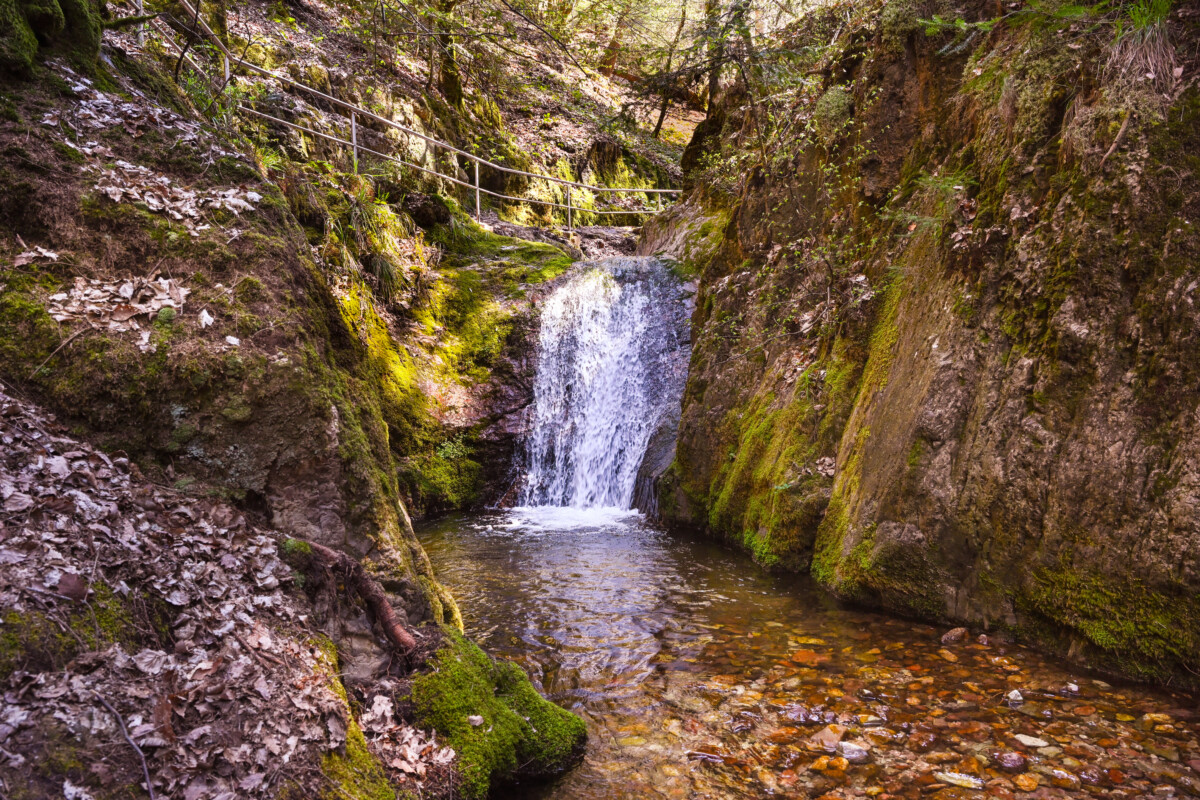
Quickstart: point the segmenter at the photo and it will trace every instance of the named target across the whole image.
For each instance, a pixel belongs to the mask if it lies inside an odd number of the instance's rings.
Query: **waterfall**
[[[689,355],[690,293],[657,258],[616,257],[583,264],[544,301],[541,314],[532,426],[525,443],[526,477],[520,500],[523,505],[632,508],[644,464],[661,472],[664,445],[672,455]],[[650,445],[658,451],[652,459],[646,456]],[[654,495],[643,488],[637,495]]]

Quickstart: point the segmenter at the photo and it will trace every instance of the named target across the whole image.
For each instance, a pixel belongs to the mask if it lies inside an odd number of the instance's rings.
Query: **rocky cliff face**
[[[850,26],[832,15],[809,18],[787,44],[821,46],[805,65],[819,79],[793,96],[793,132],[767,135],[763,111],[736,89],[691,151],[693,197],[646,231],[641,251],[673,253],[701,276],[691,368],[675,465],[661,485],[661,506],[679,523],[703,526],[750,549],[763,564],[808,571],[839,597],[913,615],[1014,631],[1088,664],[1141,678],[1191,683],[1200,658],[1198,392],[1200,249],[1200,95],[1193,78],[1200,16],[1181,5],[1164,24],[1174,47],[1169,78],[1129,73],[1130,54],[1113,45],[1112,27],[1053,10],[1025,11],[988,26],[994,4],[968,3],[959,10],[892,1],[863,11]],[[756,165],[746,181],[731,185],[714,164],[748,156]],[[924,32],[913,18],[964,17],[961,33]]]

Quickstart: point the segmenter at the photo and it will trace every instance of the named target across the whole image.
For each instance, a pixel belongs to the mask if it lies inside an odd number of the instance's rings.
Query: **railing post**
[[[230,81],[231,75],[230,61],[229,57],[226,53],[223,57],[224,82],[224,86],[228,86]]]
[[[573,218],[572,195],[571,186],[566,186],[567,212],[567,227],[568,231],[573,230]]]
[[[358,153],[356,112],[351,112],[351,133],[353,168],[354,175],[358,173]]]
[[[481,219],[481,203],[480,182],[479,163],[478,159],[474,159],[474,166],[475,200],[476,220]]]
[[[139,47],[144,46],[145,40],[145,23],[138,23],[137,40]],[[136,0],[136,13],[139,17],[144,15],[144,7],[143,0]]]

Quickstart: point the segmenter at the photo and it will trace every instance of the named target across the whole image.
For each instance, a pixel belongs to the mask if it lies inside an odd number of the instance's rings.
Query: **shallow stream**
[[[525,507],[431,522],[419,533],[437,573],[461,602],[468,632],[495,654],[519,662],[549,698],[585,717],[591,734],[585,762],[552,786],[516,788],[513,797],[591,800],[614,798],[923,797],[1200,796],[1195,699],[1109,685],[998,638],[945,630],[839,607],[800,576],[769,575],[741,554],[655,529],[629,508],[645,463],[668,464],[688,360],[689,295],[661,261],[651,258],[615,258],[582,265],[543,303],[533,408],[523,464]]]
[[[832,796],[971,797],[1200,796],[1196,700],[1140,688],[1116,686],[1061,666],[1033,651],[994,638],[981,643],[978,630],[956,642],[941,642],[946,630],[838,607],[798,576],[770,576],[738,553],[653,529],[637,513],[606,509],[532,508],[440,519],[419,532],[438,574],[462,603],[468,631],[494,654],[518,661],[551,699],[585,717],[591,734],[585,763],[550,787],[519,787],[512,796],[581,800],[608,798],[730,798]]]

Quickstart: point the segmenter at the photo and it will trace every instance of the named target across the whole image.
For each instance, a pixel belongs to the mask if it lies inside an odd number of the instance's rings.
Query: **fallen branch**
[[[315,558],[321,565],[341,573],[348,586],[356,591],[370,609],[382,628],[386,637],[396,649],[405,655],[412,653],[417,647],[416,641],[397,616],[381,585],[368,574],[360,562],[345,554],[319,544],[308,542]]]
[[[281,665],[282,661],[271,654],[262,652],[252,646],[235,631],[231,632],[236,641],[262,666],[269,669],[268,663],[272,663],[277,666]]]
[[[155,795],[146,759],[144,753],[140,747],[133,741],[128,732],[122,717],[116,710],[99,692],[93,691],[96,697],[117,720],[122,733],[125,739],[129,744],[137,753],[141,762],[147,790],[150,800],[155,800]]]

